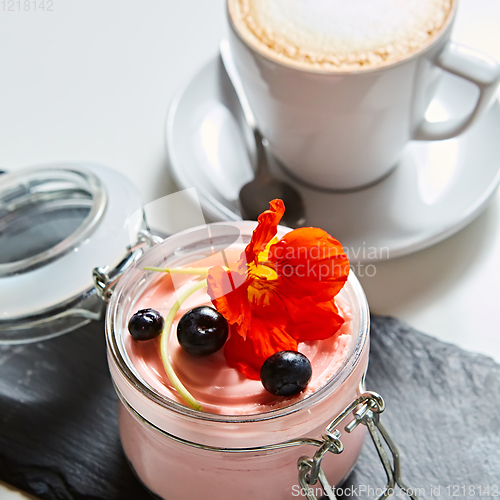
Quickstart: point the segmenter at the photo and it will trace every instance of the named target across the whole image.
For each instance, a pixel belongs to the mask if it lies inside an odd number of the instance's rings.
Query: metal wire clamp
[[[157,243],[161,242],[162,238],[153,235],[147,231],[143,230],[139,232],[137,242],[127,248],[127,252],[125,256],[116,267],[110,270],[108,266],[102,267],[98,267],[93,270],[93,279],[96,291],[101,298],[107,303],[110,299],[113,289],[122,275],[143,255],[144,251]]]
[[[299,483],[303,493],[308,500],[318,500],[314,490],[311,486],[316,484],[319,480],[325,496],[330,500],[336,500],[335,490],[329,483],[321,466],[322,459],[329,452],[339,455],[344,449],[341,440],[341,433],[336,427],[352,413],[354,417],[343,429],[350,434],[358,425],[362,424],[366,426],[384,468],[387,478],[387,485],[381,494],[377,496],[376,500],[385,499],[394,494],[396,484],[411,500],[418,500],[417,496],[404,483],[401,477],[400,457],[397,448],[384,427],[380,421],[380,414],[385,410],[385,404],[383,398],[375,392],[367,391],[362,394],[347,407],[330,423],[322,437],[324,441],[312,458],[305,456],[300,457],[297,463],[299,474]],[[387,446],[392,457],[392,463],[389,457],[384,442]]]

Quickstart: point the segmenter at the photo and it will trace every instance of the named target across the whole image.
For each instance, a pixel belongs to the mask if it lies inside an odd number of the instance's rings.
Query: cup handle
[[[470,81],[479,87],[480,94],[473,111],[463,118],[452,119],[441,122],[430,122],[426,119],[418,126],[413,139],[431,141],[449,139],[461,134],[477,120],[488,107],[495,94],[497,87],[500,82],[500,65],[493,59],[475,50],[453,42],[449,42],[434,61],[435,65],[448,72]]]

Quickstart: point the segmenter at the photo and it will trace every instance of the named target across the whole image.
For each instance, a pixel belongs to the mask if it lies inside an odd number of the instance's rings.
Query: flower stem
[[[148,266],[143,269],[147,271],[162,272],[171,274],[190,275],[197,275],[205,277],[208,276],[209,268],[166,268],[150,267]]]
[[[192,408],[199,411],[203,411],[201,404],[191,395],[178,378],[171,364],[168,352],[168,346],[171,329],[174,319],[183,302],[198,290],[206,286],[208,281],[203,280],[196,283],[182,293],[169,312],[165,320],[165,324],[160,339],[160,351],[162,362],[168,377],[172,384],[179,394],[188,404]]]

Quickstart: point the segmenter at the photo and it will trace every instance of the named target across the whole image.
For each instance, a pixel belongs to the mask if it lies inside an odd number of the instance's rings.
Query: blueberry
[[[221,349],[228,337],[228,325],[226,320],[218,311],[211,307],[205,306],[200,306],[191,310],[184,315],[179,322],[177,329],[177,335],[179,343],[183,349],[193,356],[204,356],[212,354]]]
[[[267,391],[277,396],[291,396],[300,393],[307,387],[312,375],[312,368],[310,362],[307,357],[300,353],[295,351],[280,351],[269,357],[264,363],[261,369],[260,376],[262,384]]]
[[[133,338],[140,341],[152,339],[160,335],[164,327],[164,319],[158,311],[150,308],[140,310],[133,315],[130,320],[128,326],[129,331]]]

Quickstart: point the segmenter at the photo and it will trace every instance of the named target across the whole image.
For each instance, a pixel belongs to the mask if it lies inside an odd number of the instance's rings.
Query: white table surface
[[[166,162],[164,138],[165,116],[174,92],[183,81],[218,51],[218,42],[225,32],[224,0],[53,0],[53,11],[4,12],[0,4],[0,168],[12,170],[29,165],[62,160],[87,160],[109,165],[128,175],[143,193],[145,203],[175,191]],[[376,276],[362,279],[373,312],[398,317],[424,332],[467,349],[489,355],[500,360],[500,199],[499,193],[493,203],[474,223],[446,241],[413,255],[377,264]],[[496,0],[461,0],[454,36],[456,40],[484,51],[500,60],[500,2]],[[27,498],[0,484],[0,500]]]

